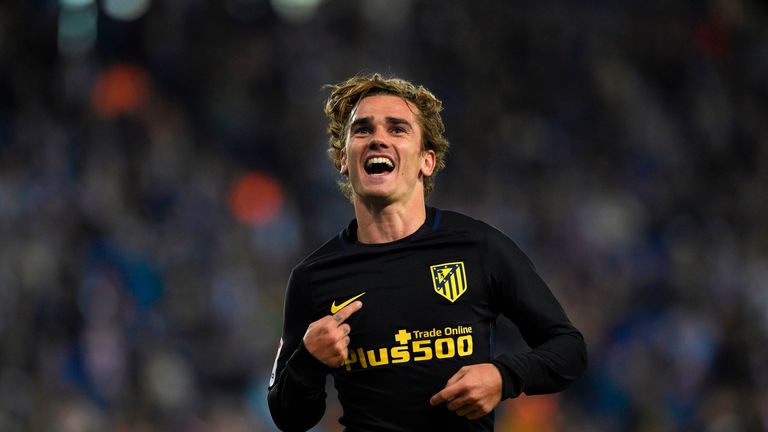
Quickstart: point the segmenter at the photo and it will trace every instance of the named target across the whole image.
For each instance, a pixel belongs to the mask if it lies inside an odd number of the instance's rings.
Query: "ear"
[[[345,149],[342,149],[340,153],[340,174],[344,176],[348,176],[348,170],[347,157]]]
[[[422,162],[420,171],[422,175],[427,177],[431,176],[434,170],[436,163],[436,155],[434,150],[427,150],[422,153]]]

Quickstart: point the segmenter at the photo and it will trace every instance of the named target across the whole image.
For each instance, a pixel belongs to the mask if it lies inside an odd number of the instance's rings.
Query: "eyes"
[[[352,129],[352,134],[355,135],[366,135],[372,133],[372,129],[370,127],[366,126],[357,126]]]
[[[353,127],[352,131],[352,135],[359,136],[365,136],[373,133],[373,128],[364,124],[359,126]],[[404,127],[396,125],[389,127],[388,132],[389,133],[396,136],[406,134],[408,130]]]

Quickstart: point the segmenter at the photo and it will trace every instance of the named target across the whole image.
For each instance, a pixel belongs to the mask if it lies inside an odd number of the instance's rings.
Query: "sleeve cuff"
[[[325,385],[325,376],[333,370],[314,357],[301,342],[286,364],[286,370],[292,377],[295,381],[309,386]]]
[[[518,375],[504,360],[506,360],[501,356],[491,361],[497,368],[499,370],[502,377],[502,400],[516,397],[523,393],[523,385],[522,381]]]

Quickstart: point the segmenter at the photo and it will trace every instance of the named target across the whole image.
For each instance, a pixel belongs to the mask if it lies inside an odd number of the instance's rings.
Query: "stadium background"
[[[448,138],[453,143],[446,171],[439,176],[429,204],[467,212],[500,227],[527,251],[587,339],[591,360],[587,375],[564,394],[504,402],[496,422],[499,431],[768,431],[768,137],[768,11],[762,2],[741,0],[547,1],[493,2],[390,0],[338,1],[324,0],[14,0],[0,3],[0,431],[273,431],[266,406],[266,386],[280,331],[283,292],[291,266],[345,224],[353,212],[335,188],[336,175],[324,152],[323,84],[374,71],[401,76],[429,87],[444,101]],[[338,406],[332,404],[317,431],[337,431]]]

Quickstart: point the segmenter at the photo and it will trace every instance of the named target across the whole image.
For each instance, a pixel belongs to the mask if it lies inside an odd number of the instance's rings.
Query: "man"
[[[294,268],[286,292],[283,335],[272,375],[268,400],[274,422],[283,430],[307,430],[319,421],[325,410],[325,378],[332,373],[344,413],[339,420],[348,431],[493,431],[493,410],[504,398],[560,391],[581,375],[588,361],[584,341],[522,251],[505,235],[484,223],[458,213],[425,207],[425,195],[432,188],[434,175],[443,167],[447,147],[440,112],[443,105],[427,90],[400,79],[386,79],[376,75],[355,77],[334,86],[324,109],[329,118],[330,155],[345,180],[340,184],[353,204],[356,218],[342,231]],[[532,350],[525,353],[493,355],[492,327],[499,313],[515,323]]]

